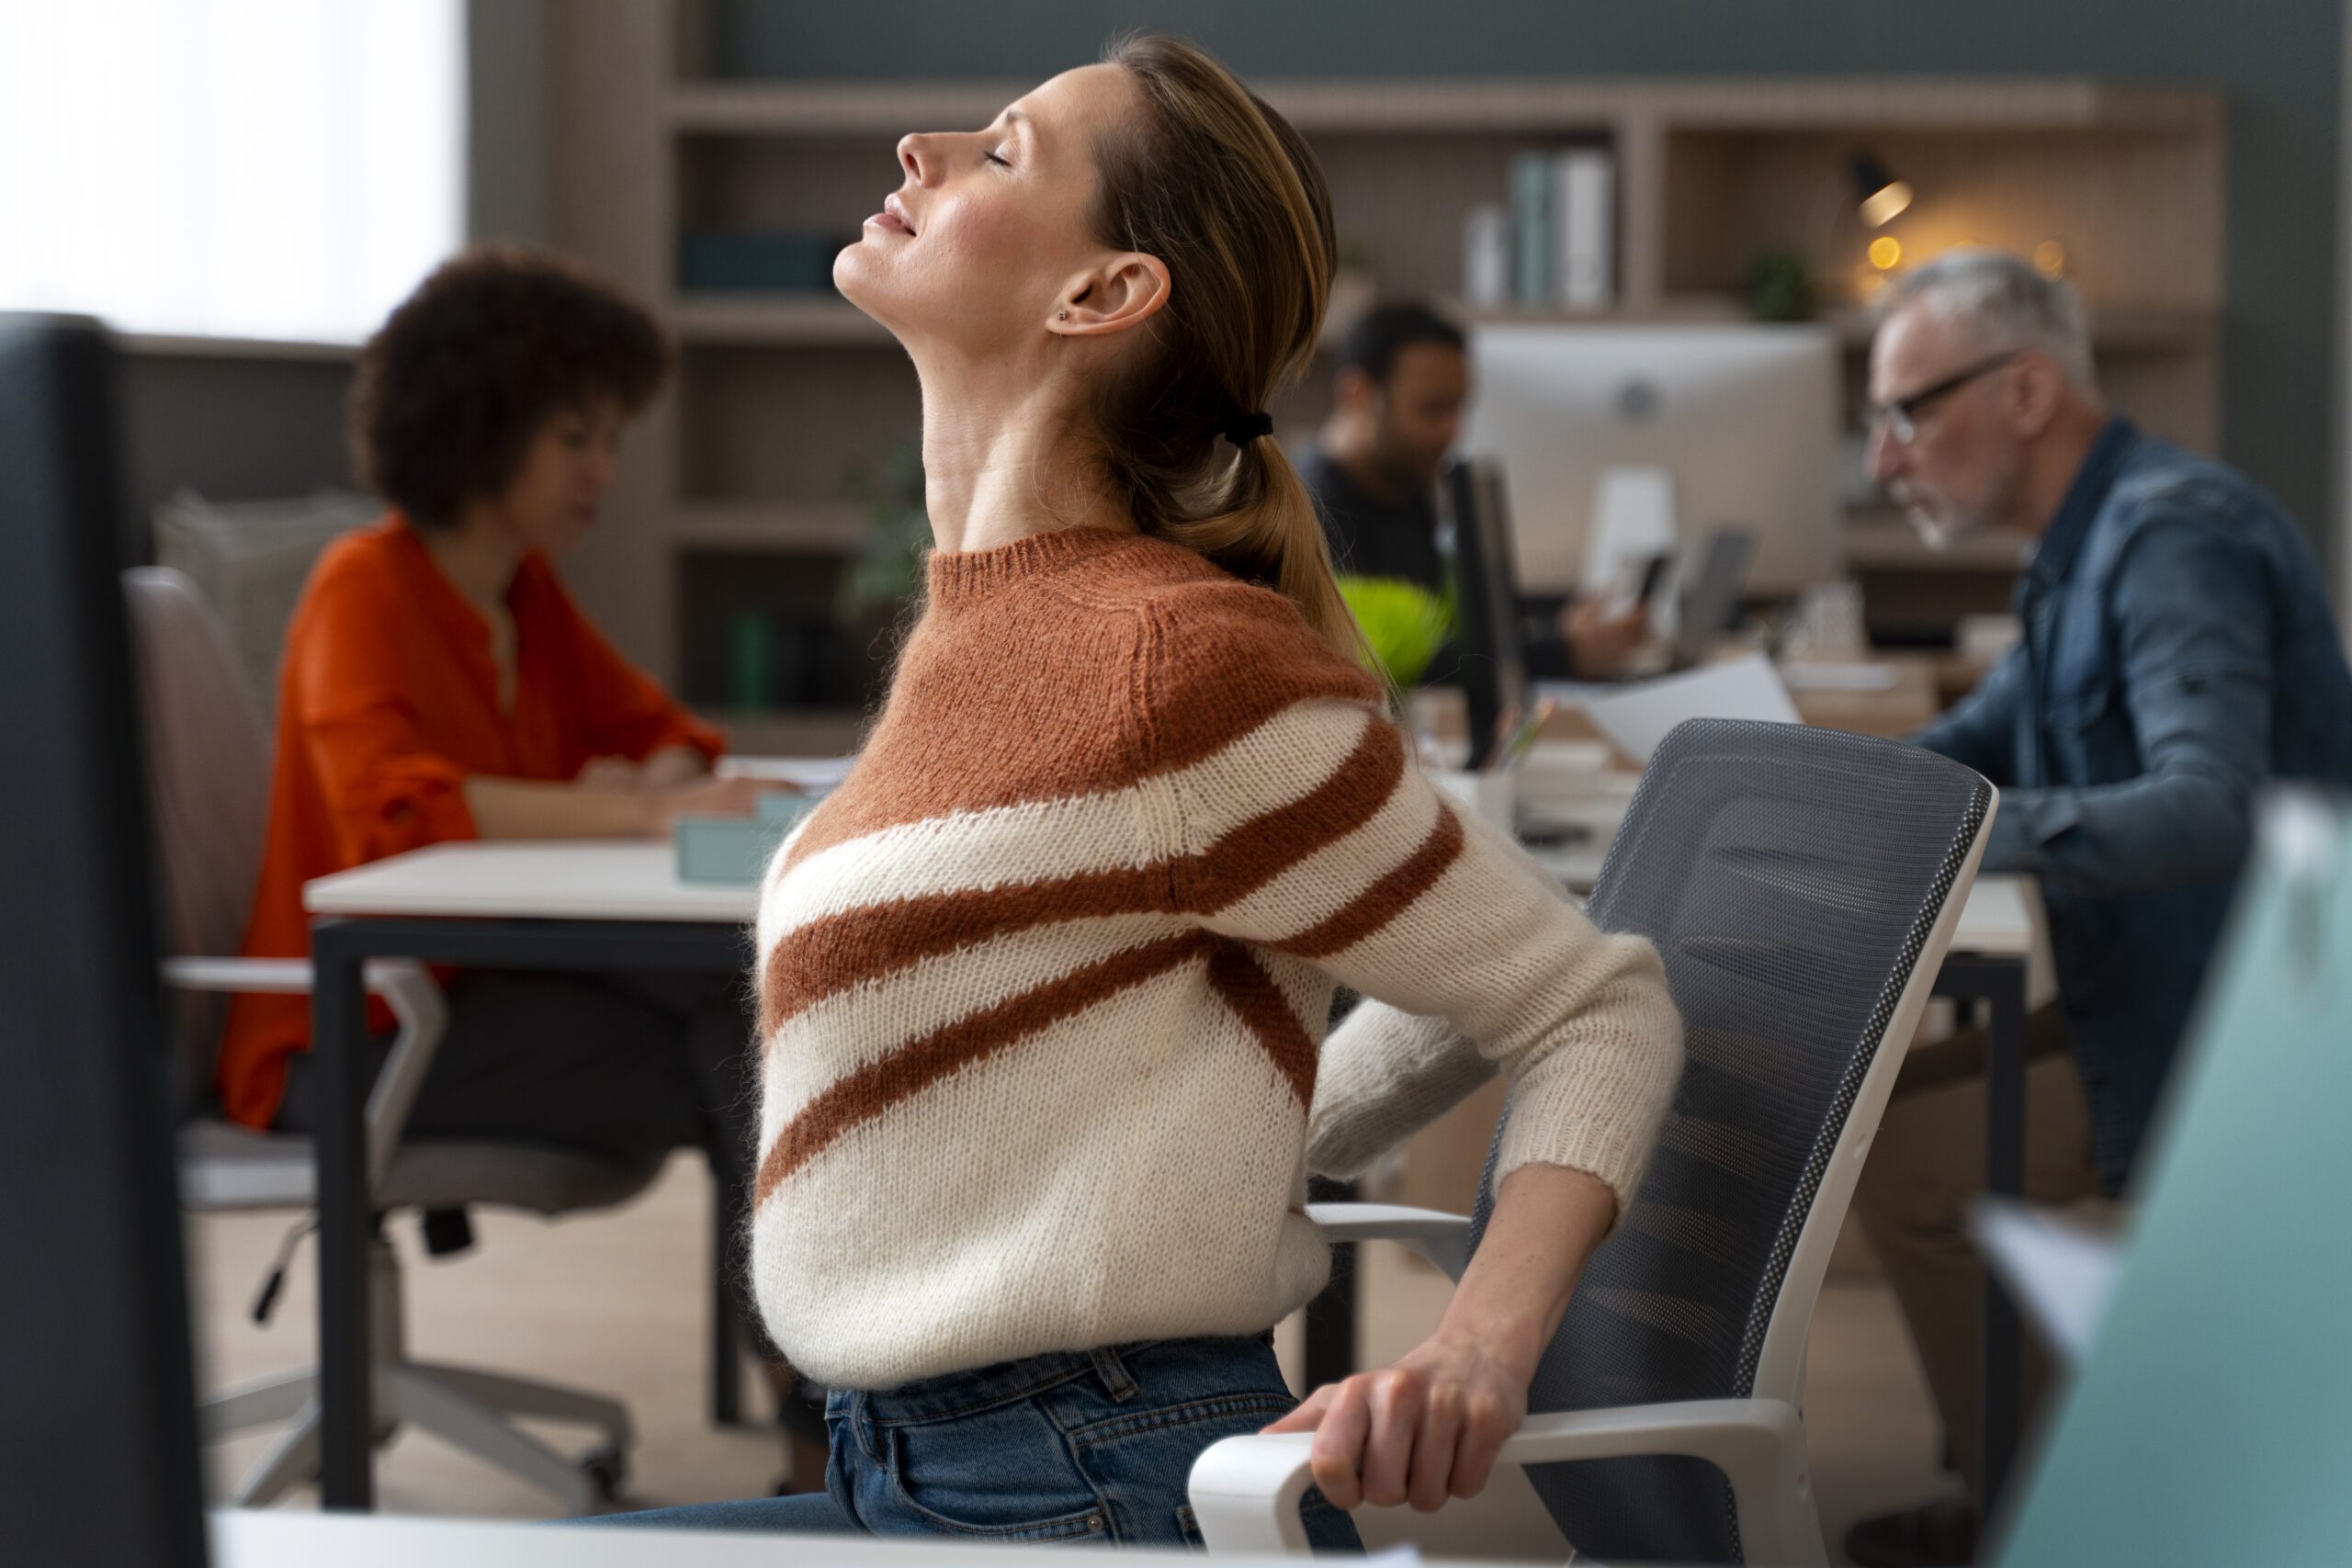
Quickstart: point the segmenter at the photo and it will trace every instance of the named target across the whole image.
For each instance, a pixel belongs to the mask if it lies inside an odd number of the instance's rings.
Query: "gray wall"
[[[351,377],[349,361],[231,353],[135,352],[124,355],[120,382],[123,451],[134,541],[146,538],[145,520],[156,503],[182,486],[214,500],[300,495],[325,486],[350,484],[342,433],[344,394]]]
[[[1248,75],[2064,73],[2198,85],[2224,94],[2229,111],[2227,297],[2222,347],[2224,454],[2278,493],[2317,537],[2331,521],[2342,8],[2337,0],[1022,0],[1018,5],[976,5],[967,0],[863,0],[856,6],[814,6],[786,0],[713,0],[712,38],[719,69],[750,77],[1037,76],[1091,59],[1108,32],[1140,24],[1186,33]]]

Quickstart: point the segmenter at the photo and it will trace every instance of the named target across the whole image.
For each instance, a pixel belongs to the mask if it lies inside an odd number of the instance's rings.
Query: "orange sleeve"
[[[303,737],[345,864],[362,863],[435,842],[479,838],[479,831],[462,790],[468,770],[429,747],[420,717],[416,695],[400,653],[406,640],[417,635],[413,619],[385,602],[382,587],[355,574],[320,582],[291,689],[300,705]]]
[[[639,762],[659,750],[688,746],[713,761],[726,750],[725,736],[679,705],[656,682],[621,656],[565,596],[560,607],[570,621],[577,659],[584,739],[590,756],[623,756]]]

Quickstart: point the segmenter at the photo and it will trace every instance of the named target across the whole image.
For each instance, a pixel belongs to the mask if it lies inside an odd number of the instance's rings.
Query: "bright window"
[[[462,0],[11,0],[0,6],[0,309],[89,312],[129,333],[345,343],[362,340],[428,268],[459,244],[463,229],[464,65]]]

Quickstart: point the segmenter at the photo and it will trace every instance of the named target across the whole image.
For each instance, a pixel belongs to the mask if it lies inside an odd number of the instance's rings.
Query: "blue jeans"
[[[1084,1352],[1052,1353],[910,1383],[886,1393],[831,1392],[825,1411],[831,1443],[826,1494],[694,1506],[627,1515],[594,1522],[617,1525],[760,1531],[825,1531],[1005,1541],[1073,1540],[1167,1548],[1202,1545],[1184,1491],[1193,1461],[1216,1440],[1257,1432],[1295,1407],[1268,1337],[1169,1339]],[[1317,1550],[1358,1552],[1363,1547],[1351,1519],[1310,1489],[1302,1515]]]

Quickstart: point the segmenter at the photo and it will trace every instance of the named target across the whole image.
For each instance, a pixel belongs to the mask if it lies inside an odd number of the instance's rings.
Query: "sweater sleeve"
[[[1622,1215],[1637,1185],[1679,1072],[1681,1034],[1657,953],[1645,940],[1600,933],[1510,841],[1462,812],[1411,763],[1398,731],[1365,696],[1317,695],[1296,668],[1328,659],[1299,626],[1297,638],[1152,676],[1151,714],[1169,763],[1155,773],[1174,907],[1220,935],[1306,961],[1388,1008],[1340,1031],[1325,1048],[1313,1118],[1323,1157],[1335,1162],[1367,1156],[1476,1087],[1453,1037],[1511,1079],[1514,1100],[1497,1178],[1532,1161],[1579,1168],[1611,1186]]]
[[[1321,1049],[1309,1126],[1307,1161],[1310,1171],[1336,1178],[1351,1178],[1468,1097],[1495,1075],[1496,1065],[1441,1019],[1418,1017],[1367,998],[1328,1036]]]

